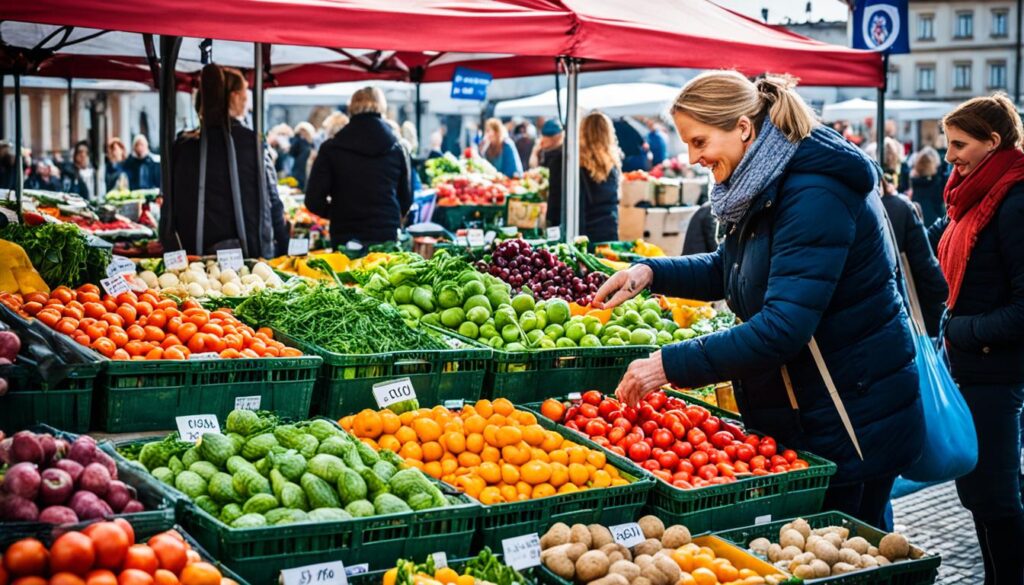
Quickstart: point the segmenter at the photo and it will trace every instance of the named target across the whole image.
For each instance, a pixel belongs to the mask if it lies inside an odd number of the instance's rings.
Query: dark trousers
[[[861,483],[830,486],[826,492],[822,511],[838,510],[873,526],[885,529],[885,514],[896,475]]]
[[[979,454],[978,463],[973,471],[957,480],[957,487],[961,502],[973,513],[986,572],[985,585],[1024,585],[1024,505],[1021,498],[1021,414],[1024,403],[1024,385],[961,385],[960,389],[971,411],[977,433]]]

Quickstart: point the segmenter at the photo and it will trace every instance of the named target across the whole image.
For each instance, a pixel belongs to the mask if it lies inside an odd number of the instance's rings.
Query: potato
[[[791,573],[797,566],[804,565],[808,565],[812,561],[816,559],[813,553],[805,552],[798,555],[791,560],[789,565]]]
[[[782,549],[780,545],[776,543],[769,544],[767,551],[767,557],[769,561],[773,563],[779,561]]]
[[[857,571],[857,567],[847,563],[839,562],[832,566],[831,573],[834,576]]]
[[[540,541],[542,550],[559,545],[568,543],[570,539],[570,528],[564,523],[558,522],[550,527],[548,531],[543,535]]]
[[[653,556],[644,554],[636,556],[633,562],[643,569],[646,565],[653,564]]]
[[[646,539],[660,539],[663,535],[665,531],[665,527],[662,521],[654,515],[648,515],[641,518],[638,523]]]
[[[675,583],[681,578],[681,570],[678,564],[667,555],[662,555],[660,554],[655,556],[654,561],[654,565],[663,573],[668,577],[669,583]]]
[[[820,559],[813,559],[809,565],[814,571],[814,578],[822,578],[830,576],[831,572],[831,568],[829,564]]]
[[[617,555],[617,559],[623,559],[629,561],[634,561],[633,556],[629,549],[618,543],[613,542],[605,545],[599,549],[611,558],[613,555]]]
[[[866,554],[870,545],[864,537],[855,537],[845,541],[842,546],[842,548],[850,548],[858,552],[858,554]]]
[[[588,547],[581,543],[568,543],[565,554],[574,564],[576,560],[588,551]]]
[[[652,556],[662,549],[662,543],[656,538],[652,537],[636,545],[633,549],[634,554],[639,555],[647,554]]]
[[[811,535],[811,528],[809,524],[806,520],[802,518],[798,518],[791,523],[791,529],[795,530],[801,534],[805,539]]]
[[[581,556],[575,563],[576,574],[579,580],[585,582],[589,582],[603,577],[607,574],[610,564],[607,555],[600,551],[588,551]]]
[[[779,540],[781,540],[782,535],[787,531],[792,529],[792,523],[785,523],[779,530]]]
[[[855,550],[848,548],[844,548],[839,551],[838,561],[856,566],[859,565],[861,557]]]
[[[650,580],[643,576],[639,576],[632,580],[631,585],[653,585]]]
[[[560,554],[551,555],[544,561],[544,565],[553,572],[560,577],[567,580],[572,581],[575,576],[575,564],[564,555]]]
[[[868,550],[866,554],[873,556],[877,556],[880,555],[879,549],[877,547],[873,546],[869,546]]]
[[[765,577],[765,581],[767,585],[778,585],[789,578],[784,576],[771,574]]]
[[[790,561],[798,555],[805,552],[795,546],[788,546],[783,548],[780,554],[780,560]]]
[[[592,581],[587,585],[629,585],[629,580],[621,574],[609,574],[597,580]]]
[[[909,555],[910,549],[909,543],[903,535],[896,533],[886,534],[881,541],[878,547],[880,554],[892,561],[895,560],[905,558]],[[865,549],[864,553],[868,552]]]
[[[647,578],[654,585],[671,585],[668,576],[663,573],[653,562],[641,568],[641,576]]]
[[[809,565],[802,564],[797,566],[793,570],[789,571],[796,577],[807,580],[815,578],[816,574],[815,569]]]
[[[805,543],[805,550],[810,550],[814,543],[820,540],[824,540],[822,536],[816,534],[812,534],[806,538]]]
[[[824,561],[831,566],[839,560],[839,550],[826,540],[819,540],[814,545],[811,551],[815,556],[815,557]]]
[[[609,529],[604,526],[597,524],[592,524],[587,526],[588,529],[591,535],[591,548],[599,549],[608,544],[614,542],[614,539]]]
[[[859,567],[864,569],[877,567],[878,564],[874,556],[865,554],[860,557],[858,564]]]
[[[828,534],[823,537],[826,541],[830,542],[834,547],[838,549],[842,548],[844,540],[840,534],[834,532]]]
[[[661,539],[662,544],[665,548],[674,549],[678,548],[693,541],[689,529],[681,525],[673,525],[665,531]]]
[[[588,550],[591,546],[592,540],[590,530],[583,524],[574,524],[570,530],[570,542],[577,543],[581,543],[587,546]]]
[[[885,557],[880,555],[876,555],[875,559],[879,566],[885,566],[891,564],[891,561]]]
[[[753,540],[749,543],[748,548],[753,552],[762,555],[767,555],[768,550],[772,543],[766,538],[758,538]]]
[[[541,555],[541,560],[543,561],[547,558],[554,555],[559,554],[566,554],[566,553],[570,545],[571,544],[567,543],[548,548],[542,550]]]
[[[792,528],[782,534],[780,538],[780,544],[784,549],[790,547],[790,546],[795,547],[803,551],[805,544],[805,539],[802,533]]]
[[[624,577],[631,582],[635,579],[640,576],[640,567],[630,561],[620,560],[611,564],[609,568],[609,575],[614,574],[618,574]]]

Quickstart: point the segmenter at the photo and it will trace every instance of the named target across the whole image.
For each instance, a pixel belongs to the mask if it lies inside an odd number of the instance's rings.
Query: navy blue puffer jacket
[[[786,446],[810,451],[836,462],[839,468],[834,484],[852,483],[896,474],[919,458],[924,436],[913,340],[895,282],[896,257],[886,230],[881,199],[873,192],[878,182],[877,166],[832,129],[820,127],[802,142],[783,175],[756,197],[744,219],[729,227],[726,239],[716,252],[686,257],[647,260],[655,275],[652,291],[705,300],[724,299],[744,323],[729,330],[665,347],[662,352],[667,379],[680,386],[697,386],[732,379],[744,420],[750,427],[773,435]],[[807,346],[814,335],[855,429],[865,459],[859,460]],[[792,409],[780,372],[783,365],[788,367],[799,409]]]

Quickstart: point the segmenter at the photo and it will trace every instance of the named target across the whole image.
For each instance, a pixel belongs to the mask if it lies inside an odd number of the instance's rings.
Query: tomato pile
[[[227,310],[210,311],[201,307],[196,300],[188,300],[181,303],[150,290],[143,293],[125,292],[115,297],[102,293],[96,285],[86,284],[74,290],[62,286],[55,289],[49,294],[6,295],[0,300],[26,317],[32,317],[113,360],[183,360],[194,354],[213,352],[222,358],[291,357],[303,355],[300,351],[274,340],[272,332],[266,328],[255,330],[241,322]]]
[[[503,205],[509,192],[507,187],[480,175],[466,175],[453,177],[435,186],[438,199],[438,205],[443,206],[468,205]]]
[[[109,522],[100,522],[86,527],[82,532],[72,531],[59,536],[48,550],[42,542],[33,538],[26,538],[13,543],[6,551],[0,564],[0,584],[21,585],[237,585],[235,581],[223,577],[219,569],[201,558],[177,532],[172,530],[154,536],[145,544],[136,544],[133,527],[122,518]]]
[[[659,391],[649,394],[637,408],[625,406],[612,397],[607,397],[597,391],[588,391],[578,400],[566,403],[553,399],[546,400],[540,408],[544,416],[569,428],[585,434],[601,446],[630,459],[660,479],[676,487],[684,489],[728,483],[748,475],[764,475],[808,468],[808,463],[792,450],[780,450],[773,438],[747,434],[736,424],[713,416],[706,408],[687,404],[682,400]]]

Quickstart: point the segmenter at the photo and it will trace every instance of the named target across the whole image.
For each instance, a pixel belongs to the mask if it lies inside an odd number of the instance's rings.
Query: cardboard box
[[[644,237],[644,225],[646,217],[646,208],[626,207],[620,205],[618,209],[618,229],[620,241],[636,240]]]
[[[654,195],[655,183],[647,181],[626,181],[622,183],[620,202],[620,206],[629,207],[636,207],[640,202],[654,203]]]
[[[680,206],[668,208],[665,220],[665,224],[662,233],[668,235],[685,234],[688,225],[690,220],[699,208],[699,206],[689,206],[681,207]]]
[[[655,195],[657,205],[662,206],[676,206],[680,204],[682,193],[681,183],[675,179],[663,179],[658,182]]]
[[[697,205],[702,195],[706,193],[710,187],[708,178],[686,178],[681,179],[682,195],[681,197],[683,205],[690,206]]]
[[[532,202],[526,202],[516,199],[509,199],[508,203],[507,224],[525,229],[539,229],[543,228],[546,222],[546,214],[547,202],[542,202],[538,203]]]

